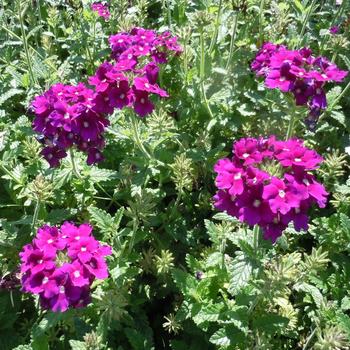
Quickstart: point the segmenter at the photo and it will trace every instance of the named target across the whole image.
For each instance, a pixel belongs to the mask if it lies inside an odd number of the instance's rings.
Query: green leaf
[[[226,326],[222,328],[221,328],[214,333],[210,338],[210,342],[216,345],[226,347],[236,345],[240,343],[244,340],[244,335],[238,330],[233,326],[229,325]]]
[[[295,285],[294,284],[294,289],[298,291],[302,291],[306,293],[310,294],[315,303],[319,309],[324,302],[322,294],[318,288],[310,284],[306,283],[299,283]]]
[[[91,206],[87,208],[90,214],[92,222],[94,222],[101,231],[108,231],[113,224],[113,219],[111,215],[105,211],[96,207]]]
[[[247,285],[252,273],[252,265],[249,259],[246,258],[242,252],[238,252],[237,256],[235,258],[232,262],[230,268],[231,278],[229,288],[230,293],[235,294],[238,290]]]
[[[287,327],[289,322],[289,319],[287,318],[274,313],[268,313],[260,316],[256,316],[253,320],[253,327],[267,332],[272,333],[279,330],[280,331]]]
[[[34,326],[31,333],[33,338],[34,339],[38,338],[42,336],[49,330],[54,327],[62,320],[66,318],[69,311],[68,311],[64,313],[57,312],[53,312],[49,311],[38,324]]]
[[[211,304],[207,305],[203,304],[199,304],[200,308],[200,311],[194,316],[193,317],[193,321],[198,325],[199,325],[205,322],[214,322],[218,321],[221,312],[224,307],[225,306],[221,303],[217,304]]]
[[[87,349],[85,343],[81,341],[75,340],[69,340],[69,344],[70,344],[72,350],[85,350]]]
[[[91,167],[89,170],[89,174],[88,172],[90,179],[94,182],[111,181],[109,180],[119,179],[120,177],[118,173],[118,172],[111,170],[107,169],[103,169],[96,167]]]
[[[194,277],[183,271],[175,268],[172,272],[172,275],[175,282],[178,287],[185,296],[193,296],[195,292],[197,282]]]

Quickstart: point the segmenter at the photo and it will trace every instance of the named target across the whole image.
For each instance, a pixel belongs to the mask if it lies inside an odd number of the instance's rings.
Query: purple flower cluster
[[[91,89],[80,83],[75,86],[57,83],[42,95],[36,97],[32,103],[35,118],[33,122],[33,129],[40,134],[39,139],[45,146],[41,153],[49,163],[51,167],[58,167],[61,159],[67,156],[67,150],[74,146],[87,154],[87,165],[101,162],[104,158],[101,152],[105,145],[103,134],[109,123],[107,116],[113,113],[116,108],[132,107],[139,116],[143,117],[153,111],[154,105],[150,97],[154,95],[161,97],[168,97],[167,92],[158,86],[157,81],[161,63],[166,63],[170,52],[177,54],[181,52],[181,47],[177,44],[177,39],[167,32],[157,35],[155,31],[141,28],[135,28],[129,33],[121,33],[113,35],[109,38],[112,50],[112,58],[116,61],[112,64],[106,61],[100,65],[94,75],[89,78],[89,84],[95,88]]]
[[[98,16],[99,16],[105,19],[105,20],[109,20],[111,14],[110,13],[108,9],[108,6],[104,4],[99,2],[96,2],[91,5],[91,7],[92,11],[97,12]]]
[[[90,84],[94,85],[104,98],[109,98],[110,104],[110,108],[122,108],[126,106],[132,106],[135,112],[142,117],[152,112],[155,107],[149,96],[156,95],[160,97],[168,97],[167,92],[161,89],[157,84],[158,77],[160,68],[160,64],[166,63],[170,52],[178,54],[183,50],[177,42],[177,38],[172,36],[170,32],[165,32],[159,35],[154,31],[141,28],[134,28],[129,33],[125,32],[110,36],[109,41],[112,51],[112,57],[115,61],[115,64],[105,63],[102,64],[94,77],[90,78]]]
[[[36,97],[32,103],[32,107],[34,108],[35,118],[33,122],[33,129],[44,137],[40,140],[46,147],[40,152],[49,163],[51,168],[58,166],[61,159],[67,156],[66,150],[75,145],[80,150],[87,153],[87,164],[92,164],[104,160],[101,151],[105,144],[103,134],[105,127],[109,125],[109,121],[100,111],[100,104],[99,97],[93,90],[88,89],[82,82],[75,86],[69,85],[64,85],[59,83],[54,85],[42,95]]]
[[[299,50],[288,50],[284,45],[276,45],[268,42],[263,44],[251,65],[252,70],[256,72],[256,75],[265,77],[265,84],[269,89],[277,88],[283,92],[291,92],[294,96],[296,105],[301,106],[301,105],[308,106],[311,113],[307,119],[307,123],[312,130],[315,126],[321,111],[327,107],[327,102],[324,87],[327,82],[341,82],[349,72],[341,70],[333,63],[321,56],[317,57],[313,56],[310,48],[303,48]]]
[[[267,139],[243,138],[233,144],[233,158],[220,159],[213,168],[217,174],[216,183],[218,191],[214,198],[216,208],[226,212],[251,226],[258,224],[263,230],[265,239],[269,239],[274,242],[282,233],[289,223],[293,221],[296,231],[308,229],[308,218],[307,213],[310,206],[315,202],[321,208],[325,207],[327,194],[323,185],[318,183],[310,171],[316,169],[322,161],[322,157],[313,150],[306,148],[301,140],[293,139],[286,141],[279,141],[273,136]]]
[[[86,306],[90,301],[90,287],[95,278],[104,279],[108,277],[108,271],[104,256],[111,255],[111,248],[106,245],[102,245],[91,235],[92,227],[88,224],[83,224],[78,227],[71,223],[66,222],[59,228],[46,225],[38,229],[37,235],[31,244],[25,246],[20,254],[21,262],[21,280],[23,291],[39,295],[41,304],[44,308],[59,312],[64,312],[70,307],[77,308]]]

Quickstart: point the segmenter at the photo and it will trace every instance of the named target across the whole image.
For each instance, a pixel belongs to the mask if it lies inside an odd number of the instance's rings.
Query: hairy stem
[[[70,157],[72,168],[74,174],[77,178],[81,179],[81,176],[78,171],[75,160],[73,149],[71,148],[69,151]]]
[[[216,19],[214,31],[211,42],[208,52],[209,52],[209,55],[213,51],[217,41],[219,27],[220,25],[220,21],[222,6],[222,0],[219,1],[219,6]]]
[[[32,222],[32,231],[34,235],[37,227],[37,222],[40,209],[41,205],[41,203],[39,199],[37,199],[34,211]]]
[[[237,31],[238,15],[239,14],[234,14],[234,16],[233,21],[234,21],[232,34],[231,37],[230,45],[229,54],[225,69],[228,70],[229,67],[232,59],[233,53],[234,44],[236,36]]]
[[[310,6],[309,10],[306,15],[304,19],[301,31],[299,35],[299,39],[297,45],[297,47],[299,47],[304,36],[306,27],[307,24],[311,15],[313,8],[315,4],[316,0],[312,0],[312,2]]]
[[[263,29],[264,11],[265,4],[265,0],[261,0],[260,2],[259,13],[259,44],[262,45],[264,40]]]
[[[137,122],[136,117],[132,112],[131,117],[132,130],[133,132],[134,140],[136,144],[140,150],[146,157],[146,158],[150,159],[152,158],[151,156],[144,146],[140,139],[139,135],[138,124],[138,120]]]
[[[35,84],[36,80],[33,72],[32,63],[30,57],[27,39],[24,27],[23,15],[25,12],[26,8],[23,9],[23,12],[21,6],[19,6],[19,18],[21,30],[22,40],[26,58],[27,62],[30,79],[31,85],[32,86]]]
[[[211,119],[215,118],[214,117],[210,107],[209,102],[207,99],[204,86],[205,72],[205,56],[204,37],[203,28],[200,28],[200,79],[200,86],[203,100],[206,108]]]

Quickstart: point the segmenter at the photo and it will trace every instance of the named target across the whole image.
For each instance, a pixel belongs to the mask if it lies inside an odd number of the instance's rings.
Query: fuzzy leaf
[[[252,270],[252,265],[250,261],[243,255],[244,254],[240,252],[233,261],[230,267],[231,278],[230,282],[229,291],[234,294],[240,289],[245,286],[246,286],[251,276]]]

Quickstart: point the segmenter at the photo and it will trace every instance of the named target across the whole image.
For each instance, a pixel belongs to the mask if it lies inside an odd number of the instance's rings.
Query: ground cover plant
[[[34,350],[51,349],[185,350],[208,349],[350,349],[350,160],[350,67],[349,50],[350,26],[350,2],[335,0],[200,0],[120,0],[116,1],[60,0],[1,0],[0,13],[0,349]]]

